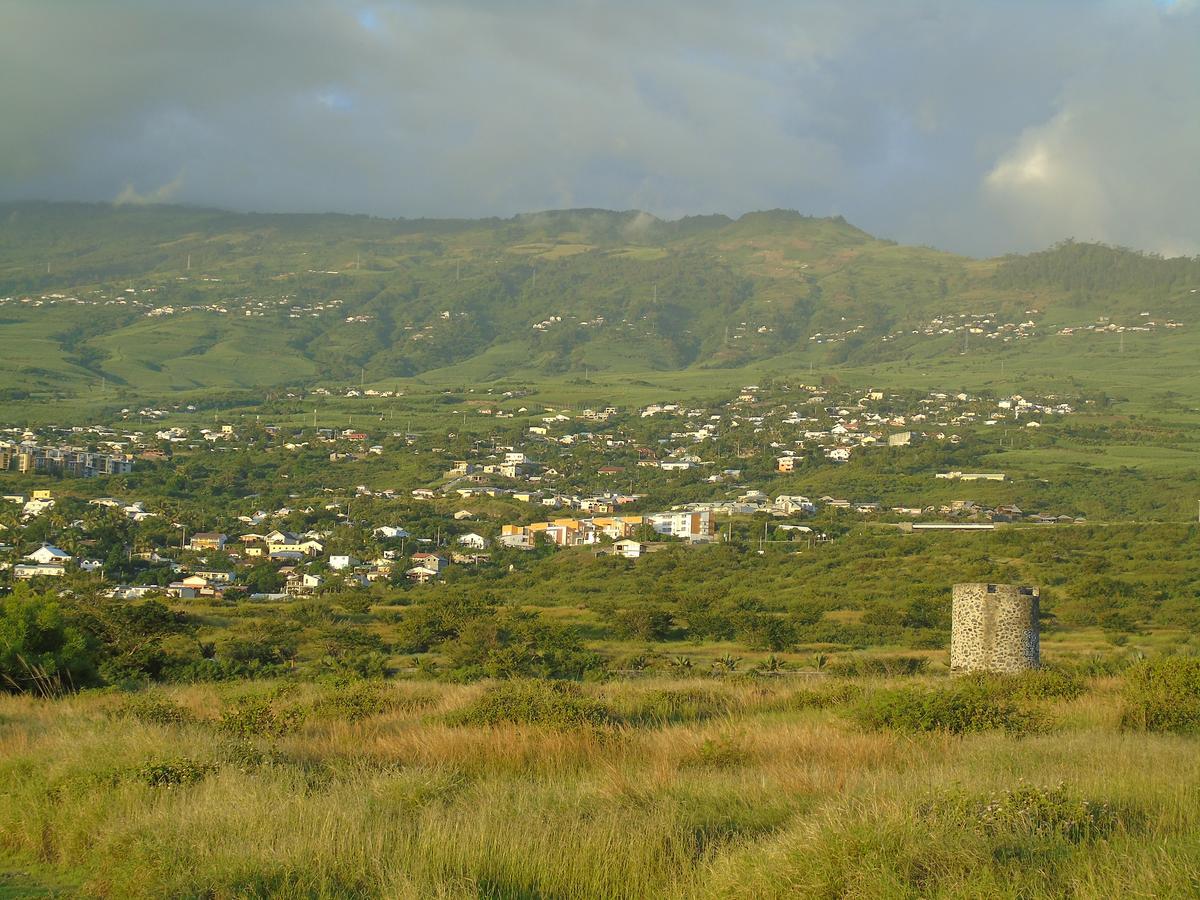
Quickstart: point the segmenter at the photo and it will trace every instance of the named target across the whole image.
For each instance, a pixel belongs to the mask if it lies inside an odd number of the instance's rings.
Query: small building
[[[457,537],[456,542],[461,545],[468,548],[478,550],[484,550],[487,546],[487,539],[483,536],[476,533],[468,533]]]
[[[224,551],[227,539],[227,535],[215,532],[202,532],[193,535],[188,544],[190,549],[200,551]]]
[[[645,551],[645,546],[640,542],[630,539],[623,539],[617,541],[612,545],[614,554],[629,559],[638,559]]]
[[[421,583],[426,583],[436,578],[439,573],[437,569],[421,565],[423,566],[415,566],[407,570],[405,574],[411,580]]]
[[[30,564],[18,564],[13,567],[13,577],[17,580],[27,580],[37,577],[64,577],[66,569],[64,565],[55,563],[32,563]]]
[[[435,574],[443,570],[448,564],[447,558],[439,554],[427,552],[418,552],[411,555],[411,560],[416,564],[433,570]]]
[[[73,559],[72,555],[53,545],[44,543],[37,549],[23,558],[39,565],[64,565]]]

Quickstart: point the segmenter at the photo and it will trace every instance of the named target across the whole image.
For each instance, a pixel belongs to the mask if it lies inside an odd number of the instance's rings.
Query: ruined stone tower
[[[1007,584],[961,583],[953,586],[951,653],[951,672],[956,673],[982,671],[986,672],[1015,673],[1039,667],[1039,592],[1037,588]]]

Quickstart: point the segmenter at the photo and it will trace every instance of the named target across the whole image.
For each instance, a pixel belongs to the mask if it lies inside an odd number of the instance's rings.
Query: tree
[[[97,679],[95,646],[88,631],[72,620],[52,595],[33,592],[19,584],[5,600],[0,611],[0,688],[11,691],[44,693],[94,683]]]
[[[149,600],[134,604],[111,600],[100,599],[78,607],[79,620],[92,637],[99,650],[99,669],[106,681],[120,681],[128,678],[161,677],[172,658],[163,648],[164,641],[173,636],[188,633],[191,629],[185,614],[175,612],[159,601]]]

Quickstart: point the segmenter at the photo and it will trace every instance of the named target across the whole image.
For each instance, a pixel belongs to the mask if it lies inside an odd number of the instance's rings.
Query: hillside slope
[[[477,360],[482,374],[646,371],[738,366],[781,355],[824,366],[895,361],[957,352],[960,344],[1013,349],[1060,328],[1150,314],[1156,326],[1194,310],[1200,285],[1200,260],[1165,260],[1099,245],[1064,244],[1042,253],[985,262],[877,239],[839,219],[812,218],[784,210],[664,221],[638,211],[568,210],[484,220],[381,220],[363,216],[238,214],[206,209],[68,204],[0,205],[0,388],[66,393],[97,380],[149,392],[302,384],[317,379],[398,378]]]

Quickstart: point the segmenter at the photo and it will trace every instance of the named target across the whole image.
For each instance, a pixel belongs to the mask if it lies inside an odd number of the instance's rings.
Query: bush
[[[727,696],[713,691],[697,688],[687,689],[666,689],[647,692],[629,715],[630,719],[649,724],[691,722],[700,721],[727,714],[732,710],[733,704]]]
[[[614,611],[610,617],[614,630],[618,637],[646,641],[665,641],[670,638],[674,627],[674,620],[670,611],[662,607],[647,604]]]
[[[1019,698],[1029,700],[1064,699],[1074,699],[1084,692],[1086,686],[1082,677],[1069,670],[1057,668],[1044,668],[1039,670],[1022,673],[1010,679],[1012,694]]]
[[[515,681],[489,687],[482,697],[463,708],[450,713],[446,720],[453,725],[491,727],[507,723],[539,725],[558,729],[601,726],[612,723],[613,718],[607,707],[600,701],[584,696],[578,685],[567,682]]]
[[[817,688],[803,688],[789,692],[770,704],[770,708],[786,711],[817,709],[822,710],[845,704],[860,697],[862,693],[862,688],[853,684],[843,683]]]
[[[909,676],[924,673],[928,667],[928,661],[925,657],[907,656],[860,656],[836,660],[826,670],[832,675],[847,677],[880,677]]]
[[[121,711],[124,716],[143,723],[159,725],[183,725],[195,721],[191,713],[168,698],[152,694],[134,695],[127,699]]]
[[[386,713],[401,705],[395,698],[385,694],[379,684],[368,681],[359,681],[338,689],[320,700],[313,707],[314,714],[324,718],[338,719],[354,722]]]
[[[1123,692],[1122,726],[1129,729],[1157,732],[1172,732],[1188,734],[1200,734],[1200,658],[1175,656],[1143,661],[1128,671]]]
[[[1014,788],[982,796],[952,794],[932,803],[923,810],[925,817],[948,821],[961,827],[977,830],[992,838],[999,837],[1009,841],[1025,838],[1050,838],[1077,844],[1109,836],[1121,822],[1117,814],[1107,803],[1091,801],[1081,798],[1062,784],[1051,789],[1021,784]]]
[[[474,618],[464,624],[455,639],[442,645],[442,649],[451,659],[460,677],[470,679],[483,676],[497,678],[582,678],[588,671],[603,669],[603,661],[598,655],[584,647],[575,629],[546,623],[535,613],[511,609],[507,609]]]
[[[298,708],[280,709],[274,706],[269,698],[261,697],[251,697],[242,700],[223,712],[219,725],[220,729],[230,735],[244,739],[259,737],[278,737],[294,730],[304,721],[304,712]]]
[[[1020,733],[1033,729],[1038,724],[1032,713],[1020,707],[991,681],[979,679],[964,679],[950,687],[937,689],[915,686],[874,691],[861,698],[851,710],[851,715],[861,726],[874,730],[888,729],[905,732],[927,732],[942,731],[958,734],[994,729]]]
[[[21,692],[25,691],[53,695],[96,681],[97,652],[94,641],[86,630],[70,618],[57,601],[50,596],[31,592],[19,585],[0,605],[0,690]]]
[[[209,763],[201,763],[187,757],[183,757],[172,761],[146,764],[135,770],[134,775],[136,779],[152,787],[173,787],[197,782],[217,770],[217,766]]]

